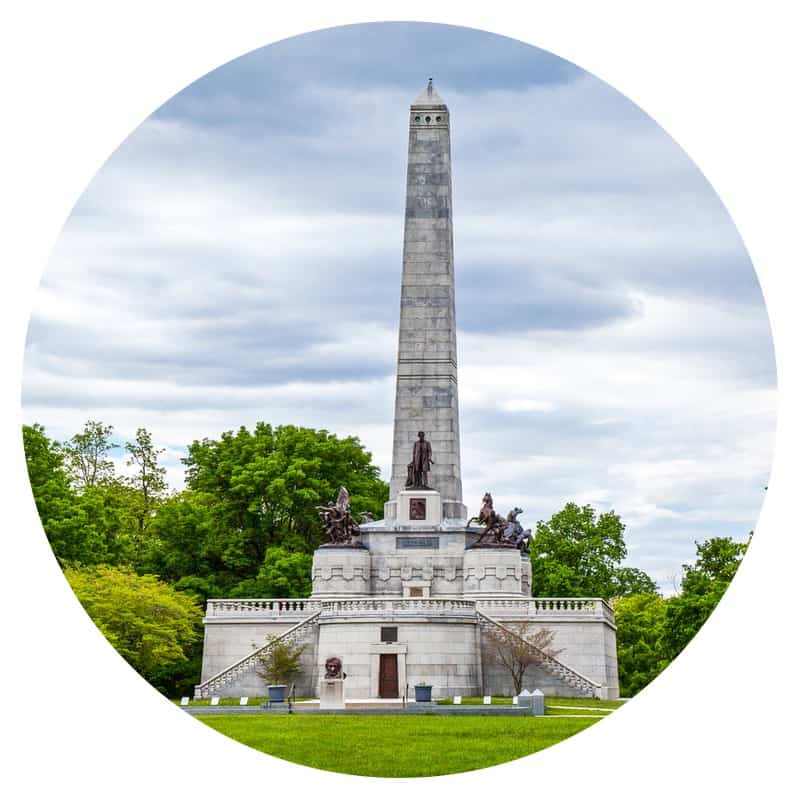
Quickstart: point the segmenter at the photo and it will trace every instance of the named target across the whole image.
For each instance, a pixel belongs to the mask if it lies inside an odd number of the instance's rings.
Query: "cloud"
[[[488,487],[501,504],[525,506],[528,526],[572,499],[619,511],[628,525],[630,560],[665,582],[693,557],[694,539],[716,534],[745,536],[758,512],[769,467],[774,421],[775,371],[768,321],[755,275],[735,227],[704,177],[669,136],[624,97],[568,62],[511,40],[465,29],[398,23],[340,28],[287,40],[227,64],[181,92],[135,130],[94,178],[65,227],[42,283],[28,336],[23,398],[25,419],[44,423],[53,435],[71,436],[89,416],[111,422],[129,439],[142,424],[166,447],[170,481],[181,485],[180,455],[190,441],[258,421],[303,424],[360,436],[388,475],[399,303],[408,105],[431,73],[451,110],[464,499],[473,507]]]

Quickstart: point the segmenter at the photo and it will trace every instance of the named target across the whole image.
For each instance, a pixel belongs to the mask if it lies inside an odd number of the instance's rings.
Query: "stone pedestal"
[[[418,525],[422,527],[437,526],[441,525],[442,519],[442,503],[440,493],[434,490],[409,489],[398,492],[397,499],[397,509],[396,524],[402,526],[407,525],[411,526]]]
[[[501,547],[484,547],[476,546],[465,551],[463,573],[464,597],[472,599],[481,599],[491,597],[519,598],[521,596],[530,596],[530,584],[528,583],[527,595],[524,589],[525,583],[525,565],[518,549]]]
[[[440,516],[442,520],[461,521],[465,526],[467,518],[467,508],[462,502],[443,499],[440,502]],[[400,521],[400,498],[387,501],[384,505],[384,520],[391,524],[405,525],[409,523]],[[411,490],[407,490],[409,494],[418,494]]]
[[[345,709],[344,694],[344,679],[340,678],[325,678],[323,677],[320,682],[320,702],[319,706],[320,710],[331,709]]]
[[[312,570],[312,598],[318,599],[328,596],[361,596],[370,594],[371,558],[369,550],[362,546],[352,546],[339,545],[320,547],[314,552]]]

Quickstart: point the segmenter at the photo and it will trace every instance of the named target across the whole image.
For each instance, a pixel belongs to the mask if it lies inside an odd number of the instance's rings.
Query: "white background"
[[[0,150],[3,344],[2,441],[3,497],[1,730],[7,735],[2,776],[14,798],[54,795],[64,798],[269,795],[287,791],[328,796],[434,796],[444,792],[472,798],[507,791],[532,796],[624,798],[793,796],[798,722],[796,580],[799,534],[794,503],[796,493],[800,362],[797,345],[799,124],[797,113],[800,64],[790,2],[594,2],[460,3],[456,14],[437,2],[252,3],[248,2],[72,2],[19,2],[0,22],[4,117]],[[211,731],[171,706],[130,670],[92,626],[62,578],[37,521],[26,478],[19,429],[19,394],[25,332],[36,286],[61,227],[90,177],[134,127],[170,96],[206,72],[255,47],[297,33],[337,24],[390,19],[438,21],[477,27],[528,41],[573,61],[613,85],[654,117],[687,151],[714,185],[739,228],[761,280],[775,336],[780,400],[774,470],[749,555],[711,622],[667,672],[631,704],[585,733],[540,754],[490,770],[422,781],[374,781],[305,769],[255,753]]]

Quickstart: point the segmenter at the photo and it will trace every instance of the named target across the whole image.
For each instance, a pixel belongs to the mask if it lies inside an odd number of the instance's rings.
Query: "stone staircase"
[[[591,680],[531,643],[511,629],[476,609],[477,620],[481,630],[499,630],[525,646],[530,650],[535,652],[538,665],[570,686],[581,692],[585,697],[603,697],[603,686]]]
[[[318,611],[303,619],[283,633],[203,682],[195,686],[194,699],[206,698],[219,693],[221,689],[241,676],[255,668],[260,657],[278,643],[287,644],[294,643],[305,634],[308,628],[316,626],[321,612]]]

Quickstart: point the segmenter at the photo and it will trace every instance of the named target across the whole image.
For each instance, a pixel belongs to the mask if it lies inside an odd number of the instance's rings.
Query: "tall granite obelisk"
[[[466,509],[462,501],[458,399],[453,240],[450,120],[448,108],[435,90],[432,79],[410,107],[407,184],[392,469],[389,500],[384,516],[388,522],[397,516],[396,497],[405,486],[414,445],[420,430],[431,444],[433,461],[428,480],[430,488],[440,493],[444,518],[466,520]]]

